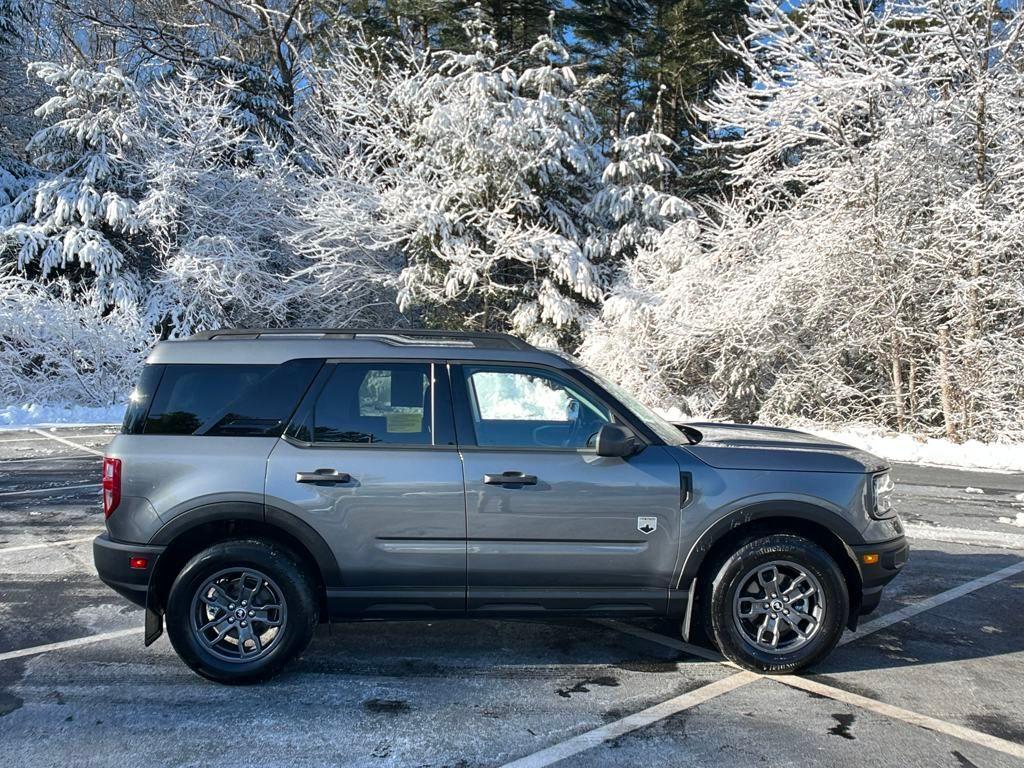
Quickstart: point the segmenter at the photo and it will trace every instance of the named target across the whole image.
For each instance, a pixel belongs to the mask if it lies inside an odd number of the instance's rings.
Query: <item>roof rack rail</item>
[[[315,336],[336,339],[354,339],[358,337],[375,337],[387,343],[398,344],[467,345],[468,341],[472,346],[526,350],[533,350],[533,346],[522,340],[508,334],[470,331],[451,331],[434,329],[378,328],[294,328],[258,329],[227,328],[199,332],[188,337],[192,341],[205,341],[221,338],[239,338],[257,339],[264,336],[291,337]]]

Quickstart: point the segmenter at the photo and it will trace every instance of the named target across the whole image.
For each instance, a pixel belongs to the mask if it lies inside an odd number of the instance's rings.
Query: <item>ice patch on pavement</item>
[[[137,622],[137,618],[133,614],[140,610],[123,603],[105,603],[97,605],[84,607],[74,612],[73,617],[75,622],[85,627],[95,634],[123,628]],[[126,617],[130,617],[129,622],[125,622]]]
[[[66,404],[20,404],[0,407],[0,428],[18,428],[26,426],[85,426],[101,424],[120,424],[123,420],[125,404],[97,407]]]
[[[1013,518],[1002,516],[998,518],[998,522],[1000,523],[1014,526],[1024,528],[1024,512],[1020,512]]]

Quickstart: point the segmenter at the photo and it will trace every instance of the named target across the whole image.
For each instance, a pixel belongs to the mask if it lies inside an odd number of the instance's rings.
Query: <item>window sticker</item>
[[[388,433],[418,433],[422,431],[422,413],[414,413],[391,412],[386,415]]]

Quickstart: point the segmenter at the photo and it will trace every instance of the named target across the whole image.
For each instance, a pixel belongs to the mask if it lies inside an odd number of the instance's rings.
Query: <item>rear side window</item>
[[[139,400],[139,405],[130,405],[124,427],[124,432],[136,434],[236,436],[275,436],[280,434],[293,410],[322,364],[321,360],[295,360],[279,365],[180,365],[148,366],[133,397]],[[147,400],[148,408],[144,419],[137,412]],[[152,373],[149,368],[161,370]]]
[[[126,434],[140,434],[144,431],[145,422],[153,397],[164,371],[165,365],[145,365],[138,383],[129,398],[121,431]]]
[[[311,413],[312,441],[320,443],[381,443],[411,445],[430,445],[433,441],[431,364],[407,363],[342,363],[334,366],[329,378],[316,401]]]

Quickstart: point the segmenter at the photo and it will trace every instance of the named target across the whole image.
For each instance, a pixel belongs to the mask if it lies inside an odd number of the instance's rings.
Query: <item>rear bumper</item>
[[[859,614],[863,615],[871,612],[878,606],[884,587],[897,576],[908,560],[909,554],[909,546],[905,537],[901,536],[886,542],[853,547],[862,583],[862,595]],[[865,555],[878,555],[877,563],[865,564],[864,559]]]
[[[154,571],[158,559],[166,547],[117,542],[109,538],[108,534],[104,533],[94,539],[93,546],[94,563],[100,578],[103,582],[130,601],[142,607],[146,607],[148,589],[151,575]],[[144,568],[131,568],[130,560],[137,557],[145,558],[148,565]]]

